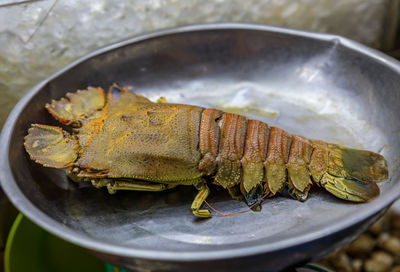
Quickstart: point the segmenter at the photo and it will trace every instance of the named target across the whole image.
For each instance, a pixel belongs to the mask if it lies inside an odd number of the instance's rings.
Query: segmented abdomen
[[[319,142],[314,143],[304,137],[292,135],[281,129],[274,127],[270,127],[265,123],[255,120],[248,120],[240,115],[228,113],[213,109],[204,109],[201,116],[199,145],[202,156],[199,166],[200,171],[206,175],[214,175],[214,182],[226,188],[230,188],[240,184],[240,188],[243,194],[248,193],[259,185],[264,185],[264,191],[274,194],[281,191],[286,184],[298,193],[307,192],[312,183],[313,169],[319,165],[310,166],[310,162],[324,160],[325,154],[316,153],[313,161],[313,145]]]

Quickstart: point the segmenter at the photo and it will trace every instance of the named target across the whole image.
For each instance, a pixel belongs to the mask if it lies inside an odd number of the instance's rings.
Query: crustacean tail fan
[[[77,159],[78,153],[78,147],[76,142],[69,133],[65,132],[61,128],[47,125],[33,124],[28,131],[28,135],[26,135],[24,144],[25,148],[32,160],[43,165],[43,166],[55,168],[64,168],[70,166]]]
[[[370,200],[379,194],[379,188],[375,183],[388,178],[388,169],[386,161],[382,155],[370,151],[353,149],[342,147],[338,145],[322,143],[318,141],[314,141],[314,150],[312,159],[310,165],[310,171],[314,180],[332,194],[343,199],[356,202],[365,202]],[[324,156],[327,163],[318,163],[317,156],[321,160]],[[323,164],[324,171],[320,171]]]

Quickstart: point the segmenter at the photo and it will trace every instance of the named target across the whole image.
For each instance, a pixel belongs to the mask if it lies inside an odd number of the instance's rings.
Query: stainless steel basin
[[[88,249],[95,255],[120,266],[141,271],[263,271],[280,270],[320,258],[335,249],[349,242],[364,230],[400,196],[399,170],[400,130],[400,65],[395,59],[342,37],[265,26],[227,23],[183,27],[146,34],[114,44],[85,56],[52,75],[29,91],[14,108],[3,128],[0,149],[0,177],[2,187],[15,206],[38,225],[64,239]],[[89,186],[74,184],[66,178],[63,171],[45,168],[31,161],[23,149],[23,139],[31,123],[58,124],[43,108],[45,102],[63,97],[66,92],[84,88],[89,85],[107,87],[115,81],[153,99],[163,94],[170,102],[187,103],[243,112],[250,116],[310,138],[326,140],[357,148],[364,148],[383,154],[389,163],[390,180],[380,183],[381,195],[367,204],[353,204],[339,200],[318,188],[312,191],[309,199],[304,203],[281,197],[275,197],[264,201],[262,212],[249,212],[233,216],[221,216],[217,214],[210,220],[197,220],[190,212],[189,207],[196,192],[193,188],[185,187],[162,193],[119,192],[115,196]],[[246,204],[230,199],[225,192],[213,188],[209,200],[217,209],[230,212],[243,209]]]

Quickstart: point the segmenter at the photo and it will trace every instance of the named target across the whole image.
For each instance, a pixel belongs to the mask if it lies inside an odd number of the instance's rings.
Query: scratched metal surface
[[[399,172],[399,148],[400,114],[397,109],[400,104],[400,70],[398,62],[373,50],[339,37],[261,26],[237,24],[218,24],[181,28],[145,35],[113,45],[82,58],[33,88],[20,102],[11,114],[3,130],[1,141],[0,176],[3,188],[16,207],[35,222],[49,231],[67,240],[92,250],[97,256],[125,267],[140,270],[238,270],[246,269],[250,271],[277,270],[317,258],[348,242],[363,230],[400,195]],[[275,197],[264,201],[262,212],[249,212],[233,216],[221,216],[217,214],[210,220],[199,220],[193,217],[189,209],[196,191],[189,187],[158,193],[120,192],[112,196],[86,185],[77,185],[67,180],[62,171],[42,167],[30,161],[23,149],[23,137],[31,123],[57,124],[42,107],[52,98],[60,98],[67,92],[89,85],[107,87],[115,81],[154,100],[163,95],[170,102],[193,104],[244,113],[248,116],[306,137],[334,142],[356,148],[364,148],[383,154],[389,162],[391,180],[380,183],[381,195],[369,203],[357,205],[340,201],[318,188],[312,191],[308,200],[304,203],[281,197]],[[230,199],[228,194],[213,186],[209,201],[216,208],[225,212],[233,212],[246,208],[244,203]]]

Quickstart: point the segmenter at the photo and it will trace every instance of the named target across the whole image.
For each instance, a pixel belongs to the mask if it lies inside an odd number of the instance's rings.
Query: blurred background
[[[248,0],[244,1],[238,0],[123,0],[117,1],[95,0],[71,0],[67,1],[49,0],[16,1],[0,0],[0,128],[14,105],[30,88],[57,70],[79,57],[93,50],[144,32],[177,26],[201,23],[224,22],[241,22],[271,25],[340,35],[349,38],[386,53],[396,58],[400,58],[399,25],[400,0]],[[322,263],[338,271],[400,271],[399,251],[400,240],[391,241],[391,247],[386,248],[387,241],[393,237],[400,238],[399,223],[395,208],[388,215],[362,238],[361,246],[337,253]],[[17,213],[0,189],[0,272],[3,268],[3,256],[8,233]],[[364,260],[372,260],[372,265],[366,264]]]

